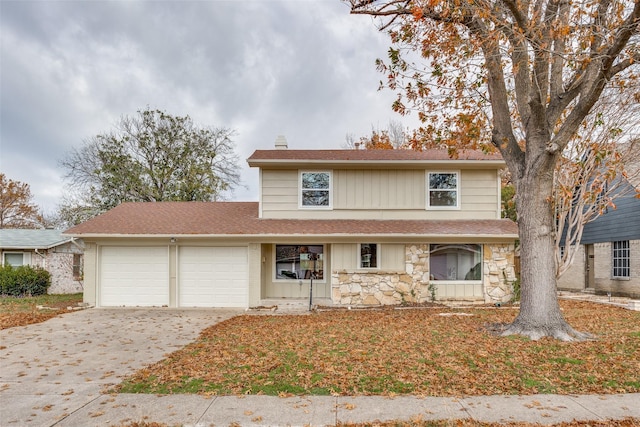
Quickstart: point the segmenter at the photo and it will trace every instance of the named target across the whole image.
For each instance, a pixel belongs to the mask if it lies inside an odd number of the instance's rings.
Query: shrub
[[[0,267],[0,294],[11,296],[29,296],[42,295],[46,294],[51,282],[51,276],[49,272],[40,267],[25,266],[13,267],[9,265]]]

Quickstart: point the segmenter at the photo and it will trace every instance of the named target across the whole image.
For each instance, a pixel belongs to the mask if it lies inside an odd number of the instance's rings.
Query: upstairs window
[[[331,173],[327,171],[300,172],[300,207],[307,208],[331,208]]]
[[[630,251],[629,240],[625,241],[614,241],[612,248],[612,274],[613,278],[630,278]]]
[[[428,208],[437,209],[455,209],[459,207],[459,174],[456,172],[430,172],[428,175],[428,187],[427,204]]]

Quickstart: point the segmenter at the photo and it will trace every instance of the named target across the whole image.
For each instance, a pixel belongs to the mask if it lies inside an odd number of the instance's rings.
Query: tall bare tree
[[[424,123],[423,138],[456,147],[481,147],[488,141],[499,150],[505,160],[515,187],[521,254],[521,306],[517,318],[503,330],[503,334],[521,334],[536,340],[547,335],[563,340],[588,339],[591,335],[574,330],[565,320],[559,306],[556,289],[555,238],[555,211],[553,206],[554,170],[562,154],[606,89],[625,94],[637,91],[639,51],[640,2],[629,0],[597,0],[592,2],[560,0],[479,0],[471,2],[454,0],[350,0],[351,13],[371,15],[380,18],[380,28],[390,34],[392,45],[387,62],[379,61],[378,67],[388,78],[387,85],[399,93],[393,108],[403,114],[414,108]]]
[[[123,116],[112,132],[98,135],[86,141],[81,148],[72,150],[60,163],[66,170],[66,177],[71,193],[59,210],[60,216],[69,223],[77,223],[126,201],[207,201],[221,199],[224,191],[232,190],[239,182],[237,160],[231,140],[234,131],[224,128],[199,127],[188,117],[173,116],[163,111],[146,109],[135,116]]]

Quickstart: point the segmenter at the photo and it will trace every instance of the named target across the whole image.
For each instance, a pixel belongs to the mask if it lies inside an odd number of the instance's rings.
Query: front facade
[[[338,305],[381,305],[442,300],[493,302],[511,300],[511,285],[514,279],[513,252],[517,229],[513,221],[500,219],[500,182],[498,172],[505,164],[499,156],[463,151],[456,160],[448,158],[446,151],[372,150],[275,150],[257,150],[248,160],[250,166],[259,168],[260,190],[259,202],[191,202],[127,203],[66,232],[85,241],[85,302],[100,306],[247,307],[259,305],[263,300],[313,297],[316,302]]]
[[[2,265],[10,265],[15,267],[26,265],[43,268],[51,273],[51,285],[48,290],[48,294],[57,294],[78,293],[83,291],[83,242],[62,235],[61,230],[41,229],[0,229],[0,253]]]

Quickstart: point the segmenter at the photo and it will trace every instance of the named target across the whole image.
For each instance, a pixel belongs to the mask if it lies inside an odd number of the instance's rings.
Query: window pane
[[[457,193],[454,191],[431,191],[429,196],[430,196],[429,202],[430,206],[456,206],[457,200]]]
[[[429,189],[457,189],[457,181],[456,179],[457,175],[453,173],[429,173]]]
[[[276,279],[288,279],[295,280],[312,278],[313,272],[315,272],[315,278],[319,279],[323,278],[323,245],[276,245],[276,258],[275,263]]]
[[[481,245],[473,244],[432,244],[430,247],[430,270],[431,280],[482,280],[482,260]]]
[[[457,184],[457,173],[429,173],[429,188],[428,192],[429,206],[436,207],[457,207],[457,201],[458,191]]]
[[[629,241],[614,241],[612,249],[612,277],[630,277],[630,254]]]
[[[4,256],[4,265],[18,266],[22,266],[24,263],[24,258],[22,253],[5,253]]]
[[[310,172],[302,174],[302,189],[329,189],[329,185],[330,177],[329,173],[325,172],[321,172],[313,173]]]
[[[76,280],[81,280],[82,276],[82,255],[80,254],[74,254],[73,257],[73,263],[72,270],[73,278]]]
[[[378,244],[360,244],[360,268],[377,268],[377,250]]]
[[[302,190],[302,206],[329,206],[329,192],[322,190]]]

